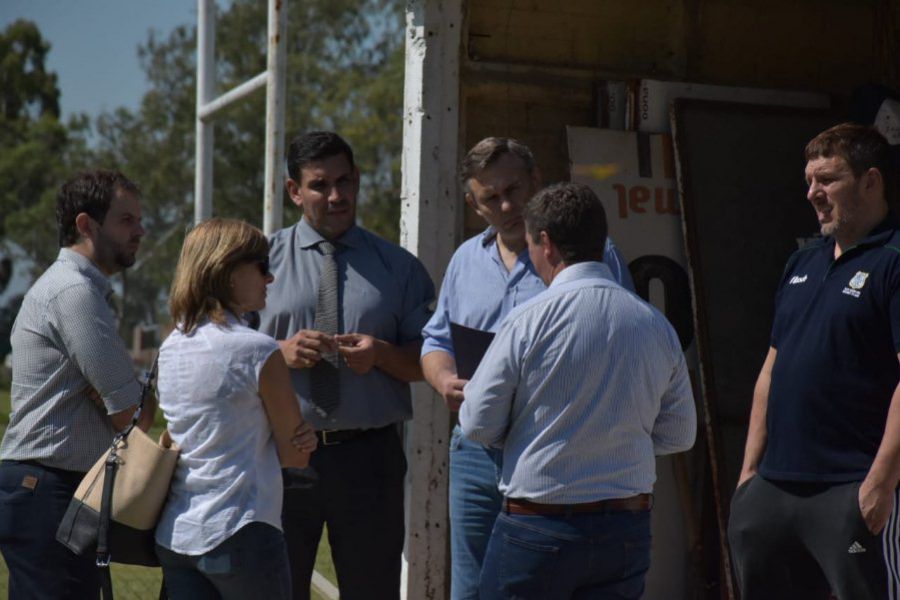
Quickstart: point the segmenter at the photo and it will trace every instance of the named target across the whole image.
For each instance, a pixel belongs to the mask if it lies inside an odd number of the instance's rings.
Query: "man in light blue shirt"
[[[517,140],[490,136],[470,149],[461,166],[461,179],[466,190],[465,201],[490,225],[485,232],[466,241],[456,251],[445,274],[435,313],[423,331],[422,364],[426,379],[442,395],[451,411],[459,410],[466,381],[458,376],[456,354],[451,334],[451,323],[494,333],[510,310],[544,291],[547,287],[535,271],[527,251],[522,211],[526,202],[541,187],[541,177],[530,150]],[[454,600],[477,600],[479,578],[484,554],[502,499],[497,487],[501,462],[501,453],[462,438],[457,426],[452,436],[450,448],[451,596]],[[604,258],[618,282],[633,290],[631,277],[623,259],[611,242],[606,241]]]
[[[466,399],[460,410],[460,427],[467,438],[503,451],[500,489],[505,499],[487,548],[480,583],[480,599],[592,597],[640,598],[650,559],[650,512],[655,474],[655,456],[684,451],[692,446],[696,432],[696,414],[687,371],[678,336],[660,312],[613,281],[609,268],[601,263],[607,226],[602,203],[588,187],[578,184],[561,184],[539,192],[524,209],[531,263],[550,289],[510,312],[464,391]]]

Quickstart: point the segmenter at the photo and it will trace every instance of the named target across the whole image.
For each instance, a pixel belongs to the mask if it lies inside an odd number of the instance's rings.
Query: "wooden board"
[[[819,132],[840,121],[833,113],[816,109],[780,108],[697,100],[676,100],[673,113],[676,160],[687,256],[694,302],[694,316],[704,409],[722,552],[726,572],[729,564],[725,534],[728,506],[740,469],[755,380],[768,349],[775,291],[788,257],[819,230],[814,213],[806,198],[804,145]]]

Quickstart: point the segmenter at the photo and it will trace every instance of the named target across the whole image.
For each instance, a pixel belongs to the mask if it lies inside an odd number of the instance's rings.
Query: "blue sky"
[[[138,61],[137,46],[146,41],[150,28],[165,36],[177,25],[196,23],[196,0],[0,0],[0,29],[19,18],[25,18],[36,23],[45,39],[51,43],[45,67],[57,73],[61,93],[60,104],[64,120],[73,113],[85,112],[93,117],[106,110],[112,110],[120,106],[136,108],[148,86]]]

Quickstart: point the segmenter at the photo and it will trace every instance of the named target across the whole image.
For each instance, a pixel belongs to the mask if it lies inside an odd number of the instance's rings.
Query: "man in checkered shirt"
[[[81,478],[109,446],[116,432],[129,425],[140,400],[140,385],[135,376],[132,361],[117,330],[109,277],[132,265],[144,231],[141,224],[140,193],[136,185],[117,172],[97,170],[78,174],[59,188],[56,205],[61,250],[56,260],[26,294],[12,331],[12,377],[10,421],[0,448],[0,549],[9,569],[9,598],[98,598],[99,580],[92,555],[77,557],[55,539],[56,529]],[[150,400],[137,423],[146,431],[152,423],[156,403]]]

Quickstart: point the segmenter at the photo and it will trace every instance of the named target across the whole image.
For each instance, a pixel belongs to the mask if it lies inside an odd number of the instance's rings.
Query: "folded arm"
[[[262,369],[259,380],[259,392],[274,436],[279,457],[282,467],[292,467],[303,468],[308,466],[309,456],[316,446],[316,439],[312,427],[304,422],[294,391],[287,366],[281,353],[276,351],[269,356]]]
[[[141,386],[136,377],[131,357],[116,329],[116,320],[109,305],[96,290],[85,284],[70,287],[54,299],[49,308],[51,314],[47,316],[55,324],[61,343],[69,357],[77,367],[101,401],[102,407],[116,429],[121,430],[128,426],[140,401]],[[146,431],[152,424],[156,408],[156,399],[149,396],[137,425]],[[86,317],[80,318],[72,314],[72,306],[78,306],[78,312]],[[92,398],[89,392],[85,399],[90,402]]]

